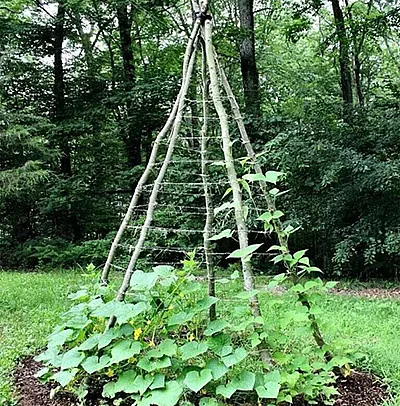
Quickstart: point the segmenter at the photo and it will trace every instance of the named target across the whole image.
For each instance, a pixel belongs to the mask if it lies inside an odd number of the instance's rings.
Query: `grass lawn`
[[[12,405],[12,386],[10,378],[14,366],[19,357],[35,352],[44,345],[46,336],[57,323],[57,317],[68,304],[67,295],[85,282],[79,272],[32,273],[0,272],[0,405]],[[368,368],[386,379],[394,391],[400,393],[400,300],[372,299],[328,295],[320,301],[324,312],[322,318],[329,321],[329,328],[324,330],[327,341],[333,340],[346,342],[354,351],[366,354],[367,358],[363,361],[363,369]],[[267,317],[273,318],[276,313],[290,308],[290,300],[285,294],[277,304],[270,304],[277,298],[270,295],[262,295],[261,303]],[[233,289],[240,289],[239,282],[229,288],[229,296]],[[390,405],[400,405],[400,397],[398,397]]]

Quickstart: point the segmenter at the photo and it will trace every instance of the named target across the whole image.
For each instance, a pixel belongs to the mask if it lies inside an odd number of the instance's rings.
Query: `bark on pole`
[[[233,157],[229,129],[228,116],[225,108],[222,102],[218,79],[218,73],[212,41],[212,23],[209,19],[204,22],[204,36],[207,62],[210,79],[212,100],[219,119],[221,131],[222,145],[228,179],[232,191],[236,222],[240,249],[244,249],[248,247],[248,230],[244,213],[241,189],[238,180]],[[244,289],[249,292],[255,291],[255,287],[250,256],[241,258],[242,269],[244,284]],[[257,294],[249,298],[249,303],[252,314],[256,317],[261,315],[260,307]],[[260,355],[263,362],[267,365],[271,365],[271,356],[265,348],[260,348]]]
[[[185,105],[185,100],[189,87],[192,73],[196,58],[196,52],[197,40],[194,43],[194,48],[186,73],[186,77],[183,78],[183,87],[172,132],[170,137],[167,151],[164,160],[154,184],[149,200],[145,221],[142,227],[138,240],[125,273],[124,279],[117,295],[116,299],[119,301],[123,301],[130,285],[130,281],[147,235],[148,230],[151,225],[155,208],[157,203],[157,199],[160,187],[163,180],[173,154],[176,140],[177,140],[182,121],[182,118]],[[109,325],[113,324],[115,319],[111,318]]]
[[[204,27],[204,31],[206,54],[211,86],[211,95],[220,123],[224,157],[229,182],[232,189],[233,199],[235,207],[235,216],[237,227],[240,248],[248,248],[248,231],[244,216],[241,189],[238,181],[232,153],[231,142],[229,131],[228,115],[222,103],[218,80],[217,70],[214,55],[212,41],[212,21],[206,20]],[[255,289],[253,276],[251,262],[249,257],[242,257],[242,266],[245,290],[252,291]],[[260,315],[260,310],[257,298],[253,297],[251,300],[252,313],[256,316]]]
[[[119,243],[131,218],[133,211],[137,204],[143,188],[147,181],[151,171],[155,164],[160,144],[170,129],[174,122],[186,83],[183,78],[182,83],[180,91],[165,125],[158,135],[154,143],[148,163],[138,183],[127,210],[119,229],[113,241],[102,273],[101,280],[103,284],[107,284],[111,265],[114,258]],[[192,34],[188,43],[185,54],[183,65],[183,77],[185,78],[189,62],[194,50],[193,44],[199,30],[200,24],[196,24],[192,30]]]
[[[211,192],[208,184],[209,180],[208,170],[206,161],[207,159],[207,146],[208,116],[209,112],[208,105],[209,98],[207,72],[206,53],[204,42],[202,45],[202,96],[203,118],[203,123],[201,131],[201,165],[203,186],[205,199],[206,215],[206,220],[203,235],[203,242],[205,254],[207,272],[208,282],[208,294],[211,296],[215,296],[215,271],[210,239],[212,230],[212,225],[214,218],[212,199]],[[216,306],[214,303],[210,308],[209,313],[210,319],[211,321],[216,319]]]

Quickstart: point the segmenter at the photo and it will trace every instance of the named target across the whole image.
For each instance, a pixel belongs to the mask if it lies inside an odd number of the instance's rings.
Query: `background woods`
[[[191,11],[183,1],[91,1],[62,0],[55,2],[4,0],[0,2],[0,217],[0,266],[4,268],[44,266],[69,266],[86,262],[104,263],[111,239],[147,160],[154,137],[163,124],[180,87],[180,66],[191,21]],[[285,211],[293,224],[301,227],[294,242],[300,247],[309,246],[316,261],[326,272],[357,276],[398,276],[400,264],[400,164],[399,157],[400,47],[400,8],[393,3],[382,1],[238,1],[213,2],[213,11],[216,21],[216,43],[236,94],[241,95],[248,130],[263,165],[286,173]],[[198,130],[197,88],[190,89],[191,107],[185,114],[185,129],[189,135]],[[176,219],[165,213],[165,223],[171,226]],[[181,204],[178,197],[171,193],[170,204]],[[272,266],[267,262],[261,269],[266,272]],[[186,239],[181,245],[192,246]]]

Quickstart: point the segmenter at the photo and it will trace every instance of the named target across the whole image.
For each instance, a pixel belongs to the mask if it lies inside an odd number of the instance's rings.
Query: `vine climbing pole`
[[[203,246],[208,278],[209,294],[215,297],[215,280],[214,263],[211,243],[214,214],[208,169],[208,147],[207,143],[209,127],[209,104],[213,105],[218,118],[221,146],[224,159],[224,166],[229,186],[232,192],[235,224],[240,250],[245,252],[249,247],[249,233],[241,188],[237,174],[233,155],[228,113],[222,100],[222,91],[229,100],[234,119],[239,131],[242,143],[255,172],[262,175],[262,170],[257,161],[256,156],[246,131],[239,107],[213,45],[212,36],[213,21],[208,11],[208,1],[200,3],[192,0],[192,6],[195,18],[192,31],[187,45],[182,68],[182,84],[178,95],[165,126],[155,139],[149,161],[138,183],[124,218],[113,242],[102,273],[102,283],[107,285],[110,270],[118,247],[150,175],[156,164],[162,142],[166,142],[167,148],[157,175],[152,185],[146,208],[145,218],[125,272],[124,278],[116,297],[117,301],[123,301],[129,288],[132,275],[135,270],[153,221],[154,214],[163,180],[172,159],[181,128],[184,112],[187,106],[187,98],[197,58],[197,51],[201,46],[202,122],[200,143],[201,173],[205,204],[205,223],[203,233]],[[241,256],[241,265],[244,287],[247,292],[255,292],[255,286],[252,268],[251,255]],[[249,294],[249,304],[251,312],[255,317],[262,315],[257,294]],[[260,190],[265,199],[268,210],[275,210],[275,205],[269,194],[266,183],[259,180]],[[314,337],[320,348],[325,344],[313,315],[310,314]],[[260,355],[265,364],[271,364],[271,359],[266,348],[260,346]],[[280,244],[289,253],[287,238],[283,237],[283,233],[277,233]],[[274,228],[279,231],[283,228],[279,219],[274,219]],[[210,320],[216,319],[216,309],[214,305],[210,309]],[[307,298],[298,297],[304,306],[309,307]],[[115,323],[115,318],[110,318],[109,327]],[[292,272],[290,276],[296,283],[296,274]]]

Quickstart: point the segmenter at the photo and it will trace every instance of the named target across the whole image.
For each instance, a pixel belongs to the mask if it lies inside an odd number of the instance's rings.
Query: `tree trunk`
[[[352,82],[351,73],[349,51],[349,42],[347,34],[345,25],[344,16],[338,0],[331,0],[333,9],[334,19],[339,46],[339,57],[340,73],[341,83],[342,97],[344,102],[346,106],[351,106],[353,102]]]
[[[121,125],[122,138],[124,142],[127,155],[127,159],[129,167],[135,167],[141,163],[141,129],[138,120],[135,120],[135,107],[130,92],[132,91],[135,81],[135,68],[131,34],[132,22],[129,15],[127,3],[118,5],[117,10],[117,15],[120,40],[120,44],[123,66],[123,75],[124,89],[127,94],[127,99],[126,104],[127,114],[124,121]]]
[[[251,125],[247,125],[249,134],[252,141],[257,140],[257,127],[256,120],[259,120],[261,116],[259,84],[259,78],[255,53],[255,44],[253,0],[238,0],[239,15],[241,31],[240,55],[242,79],[243,85],[245,104],[245,112],[249,122],[254,123]]]
[[[70,143],[70,137],[69,133],[64,132],[62,128],[63,122],[66,118],[65,86],[64,77],[63,54],[63,45],[65,34],[65,23],[66,9],[64,0],[59,0],[56,18],[55,17],[54,38],[54,95],[55,103],[54,120],[58,126],[58,144],[61,153],[60,164],[60,174],[69,179],[72,175],[71,150]],[[56,221],[63,226],[68,237],[70,237],[75,241],[82,239],[82,232],[76,215],[73,211],[69,210],[66,214],[61,214],[61,218]]]

